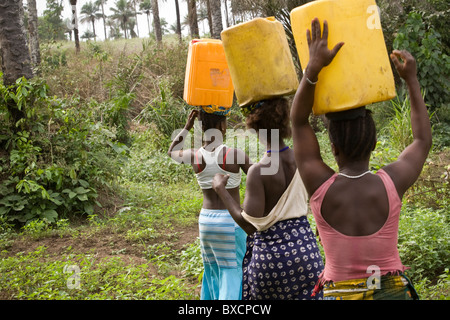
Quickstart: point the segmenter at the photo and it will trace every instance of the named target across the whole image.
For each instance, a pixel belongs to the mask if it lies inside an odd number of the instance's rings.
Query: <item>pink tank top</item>
[[[374,270],[379,270],[381,276],[390,272],[393,273],[403,272],[406,268],[402,263],[400,259],[397,247],[398,235],[398,225],[401,206],[401,200],[399,197],[394,184],[389,175],[384,170],[380,170],[376,173],[382,180],[387,192],[389,204],[389,215],[384,225],[376,232],[370,235],[364,236],[348,236],[341,233],[330,226],[323,218],[321,214],[321,206],[326,192],[339,175],[335,174],[318,188],[311,198],[310,203],[311,209],[315,219],[323,246],[326,260],[324,270],[321,276],[322,281],[331,281],[335,282],[345,280],[366,278],[371,276]]]

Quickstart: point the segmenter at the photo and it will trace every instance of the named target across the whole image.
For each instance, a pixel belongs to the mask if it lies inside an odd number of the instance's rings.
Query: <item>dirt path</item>
[[[46,253],[51,257],[61,257],[69,252],[75,254],[93,254],[99,259],[111,257],[119,257],[124,261],[135,264],[140,264],[147,263],[151,265],[145,257],[144,244],[126,239],[124,235],[111,232],[109,229],[93,232],[84,232],[75,237],[71,235],[60,236],[55,234],[44,238],[36,239],[29,237],[22,237],[15,240],[7,250],[6,256],[14,256],[20,252],[27,253],[32,252],[42,246],[46,247]],[[185,249],[187,245],[195,241],[198,236],[198,226],[195,224],[178,229],[176,237],[169,234],[160,233],[162,235],[145,244],[146,246],[167,241],[170,237],[171,248],[176,251],[180,252]]]

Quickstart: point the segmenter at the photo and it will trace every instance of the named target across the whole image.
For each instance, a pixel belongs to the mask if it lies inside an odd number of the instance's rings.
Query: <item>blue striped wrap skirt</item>
[[[311,297],[315,287],[319,280],[319,276],[323,270],[324,265],[315,236],[306,217],[305,215],[299,218],[279,221],[268,229],[263,231],[257,231],[247,238],[247,250],[243,262],[243,300],[320,300],[324,298],[322,294]]]
[[[235,222],[227,210],[222,210],[202,209],[199,218],[199,228],[200,242],[204,271],[202,282],[201,295],[201,300],[240,300],[242,296],[242,263],[246,248],[246,233]]]

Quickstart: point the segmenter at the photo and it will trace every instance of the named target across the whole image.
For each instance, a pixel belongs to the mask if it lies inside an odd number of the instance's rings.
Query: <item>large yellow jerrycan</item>
[[[223,108],[231,108],[233,100],[234,89],[221,40],[215,39],[195,39],[190,42],[189,46],[185,78],[183,98],[189,105],[196,106],[206,106],[211,105]]]
[[[317,115],[333,112],[348,110],[376,102],[392,99],[396,96],[394,79],[384,39],[380,21],[379,10],[374,0],[318,0],[296,8],[291,11],[291,23],[295,41],[302,68],[305,69],[309,60],[309,52],[306,34],[306,30],[311,28],[311,21],[317,16],[323,29],[323,21],[327,20],[329,27],[328,47],[331,49],[341,41],[345,43],[331,64],[321,71],[315,92],[315,100],[312,112]]]
[[[293,94],[296,90],[299,84],[286,36],[282,24],[273,17],[267,18],[257,18],[250,21],[233,26],[222,31],[221,36],[235,90],[236,97],[241,107],[266,99]]]

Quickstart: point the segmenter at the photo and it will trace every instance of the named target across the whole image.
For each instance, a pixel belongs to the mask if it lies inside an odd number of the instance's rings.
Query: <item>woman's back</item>
[[[208,147],[197,150],[194,151],[195,159],[193,162],[192,166],[202,190],[203,196],[203,208],[208,209],[222,209],[227,208],[220,198],[212,188],[212,179],[216,173],[228,173],[234,178],[229,180],[228,185],[232,185],[228,189],[233,198],[240,202],[239,188],[241,164],[243,155],[245,156],[242,150],[229,148],[223,145],[208,151]],[[207,165],[211,170],[212,176],[205,172]],[[209,176],[206,177],[201,176],[205,173]],[[208,160],[204,158],[208,156]]]
[[[323,276],[325,280],[339,281],[351,279],[365,278],[373,267],[379,268],[381,274],[403,272],[405,268],[401,263],[397,247],[398,225],[401,203],[392,180],[386,172],[381,170],[375,175],[368,175],[363,178],[376,184],[381,183],[383,191],[377,186],[369,189],[365,188],[358,190],[356,186],[361,185],[364,181],[352,184],[346,183],[336,174],[324,183],[313,195],[310,201],[311,209],[315,218],[326,255],[325,271]],[[378,205],[377,196],[381,199]],[[354,194],[347,194],[350,190]],[[337,205],[333,210],[332,205]]]
[[[364,236],[372,234],[378,231],[384,224],[388,218],[389,210],[389,203],[386,190],[381,179],[377,175],[369,174],[357,179],[352,179],[339,175],[329,189],[323,200],[321,208],[321,214],[325,221],[332,227],[341,233],[350,236]]]
[[[269,157],[267,162],[261,163],[261,167],[269,167],[274,165],[272,161],[278,161],[278,169],[274,175],[261,175],[261,180],[264,186],[265,192],[265,200],[264,216],[268,215],[278,202],[281,197],[289,186],[297,169],[293,151],[290,149],[277,154],[273,154]],[[274,159],[276,157],[279,159]]]
[[[268,215],[276,205],[283,194],[289,186],[297,169],[295,162],[293,150],[289,149],[282,152],[266,156],[259,162],[253,165],[249,170],[247,174],[246,195],[244,201],[244,208],[247,215],[258,218],[264,217]],[[270,170],[269,174],[265,174],[264,169],[275,167],[276,170]]]

